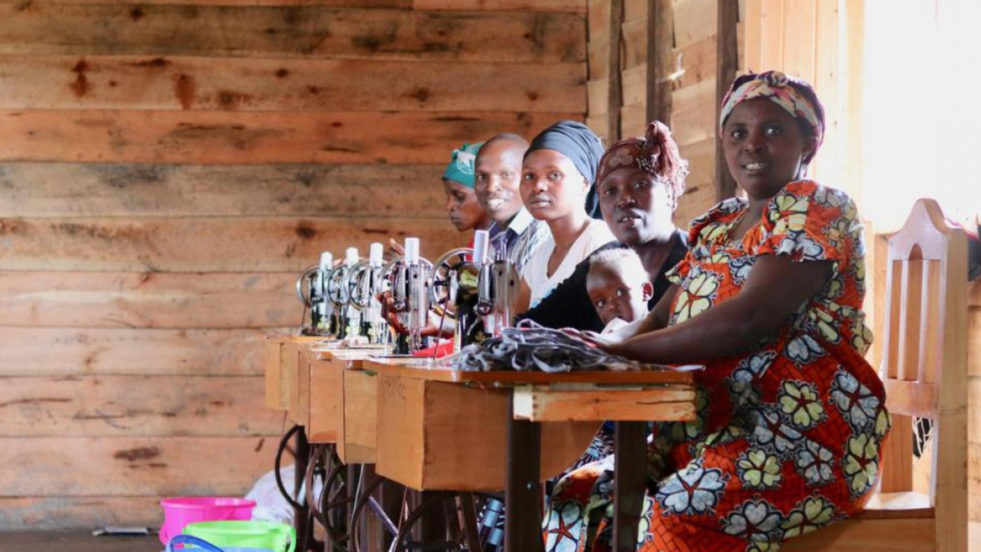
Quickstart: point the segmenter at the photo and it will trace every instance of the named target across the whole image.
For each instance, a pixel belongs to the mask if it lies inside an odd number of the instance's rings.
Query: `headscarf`
[[[603,146],[598,136],[584,124],[575,121],[565,120],[554,124],[541,132],[534,138],[525,154],[525,159],[531,152],[542,149],[549,149],[557,151],[570,159],[589,185],[585,206],[586,212],[593,218],[601,219],[595,186],[595,178],[599,160],[603,154]]]
[[[720,135],[728,117],[737,104],[756,98],[766,98],[781,107],[793,117],[811,128],[818,145],[822,143],[825,125],[824,110],[812,87],[803,80],[791,78],[778,71],[768,71],[758,74],[748,74],[737,78],[723,100],[719,120],[719,129]]]
[[[472,144],[465,143],[459,148],[453,150],[450,162],[444,172],[442,178],[457,182],[471,189],[474,189],[475,162],[476,154],[484,142]]]
[[[620,167],[634,167],[641,171],[645,172],[668,184],[675,205],[684,191],[686,177],[689,171],[688,162],[681,157],[677,146],[667,126],[659,121],[651,121],[647,127],[645,136],[623,139],[612,145],[604,154],[599,163],[596,180],[598,185],[606,175]]]

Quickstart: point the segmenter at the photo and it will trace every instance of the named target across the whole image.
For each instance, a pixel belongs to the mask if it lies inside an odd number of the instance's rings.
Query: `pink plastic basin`
[[[165,546],[173,536],[181,534],[185,526],[190,523],[206,521],[241,520],[246,521],[251,519],[252,510],[256,504],[253,500],[234,497],[175,497],[163,499],[160,503],[164,511],[165,519],[159,533],[160,540]]]

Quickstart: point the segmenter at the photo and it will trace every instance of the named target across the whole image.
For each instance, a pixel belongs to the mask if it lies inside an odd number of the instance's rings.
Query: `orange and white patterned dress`
[[[796,262],[832,261],[833,273],[825,286],[782,325],[777,333],[749,353],[711,362],[696,376],[698,415],[694,422],[656,424],[649,445],[649,487],[644,506],[637,550],[648,552],[715,551],[776,551],[782,540],[809,532],[855,513],[865,505],[878,473],[880,444],[890,428],[883,387],[872,367],[862,358],[872,340],[861,309],[864,292],[864,251],[861,223],[853,202],[843,193],[808,181],[792,182],[770,200],[759,223],[735,244],[729,237],[747,209],[744,199],[727,199],[691,223],[689,254],[668,276],[680,288],[674,300],[670,324],[679,324],[738,294],[758,255],[787,255]],[[547,551],[602,551],[611,549],[613,456],[580,468],[559,481],[543,524]]]

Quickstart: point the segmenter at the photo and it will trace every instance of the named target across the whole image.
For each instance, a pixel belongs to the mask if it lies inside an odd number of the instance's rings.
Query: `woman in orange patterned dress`
[[[691,223],[688,255],[668,276],[674,285],[647,318],[613,335],[586,335],[599,346],[626,357],[649,362],[706,364],[705,370],[696,374],[698,418],[690,423],[657,424],[649,446],[649,491],[645,499],[637,549],[643,551],[776,551],[783,540],[812,531],[862,510],[877,476],[880,445],[889,428],[882,384],[863,356],[871,340],[861,309],[864,291],[862,226],[854,204],[844,193],[801,178],[820,145],[824,128],[824,112],[810,85],[773,71],[736,78],[722,106],[720,130],[728,168],[748,197],[725,200]],[[547,551],[610,550],[613,464],[611,456],[573,472],[559,482],[552,498],[544,527]]]

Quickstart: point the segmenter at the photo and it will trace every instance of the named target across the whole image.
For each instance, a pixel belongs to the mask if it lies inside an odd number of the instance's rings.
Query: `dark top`
[[[591,302],[586,289],[586,281],[591,257],[598,252],[615,248],[627,248],[625,244],[613,241],[596,250],[586,259],[576,266],[572,275],[561,283],[535,307],[516,317],[516,320],[530,319],[545,327],[554,328],[568,327],[583,330],[601,331],[604,327]],[[687,235],[677,229],[672,239],[674,244],[658,274],[652,281],[654,294],[648,303],[649,310],[653,308],[671,285],[664,275],[685,257],[687,250]]]

